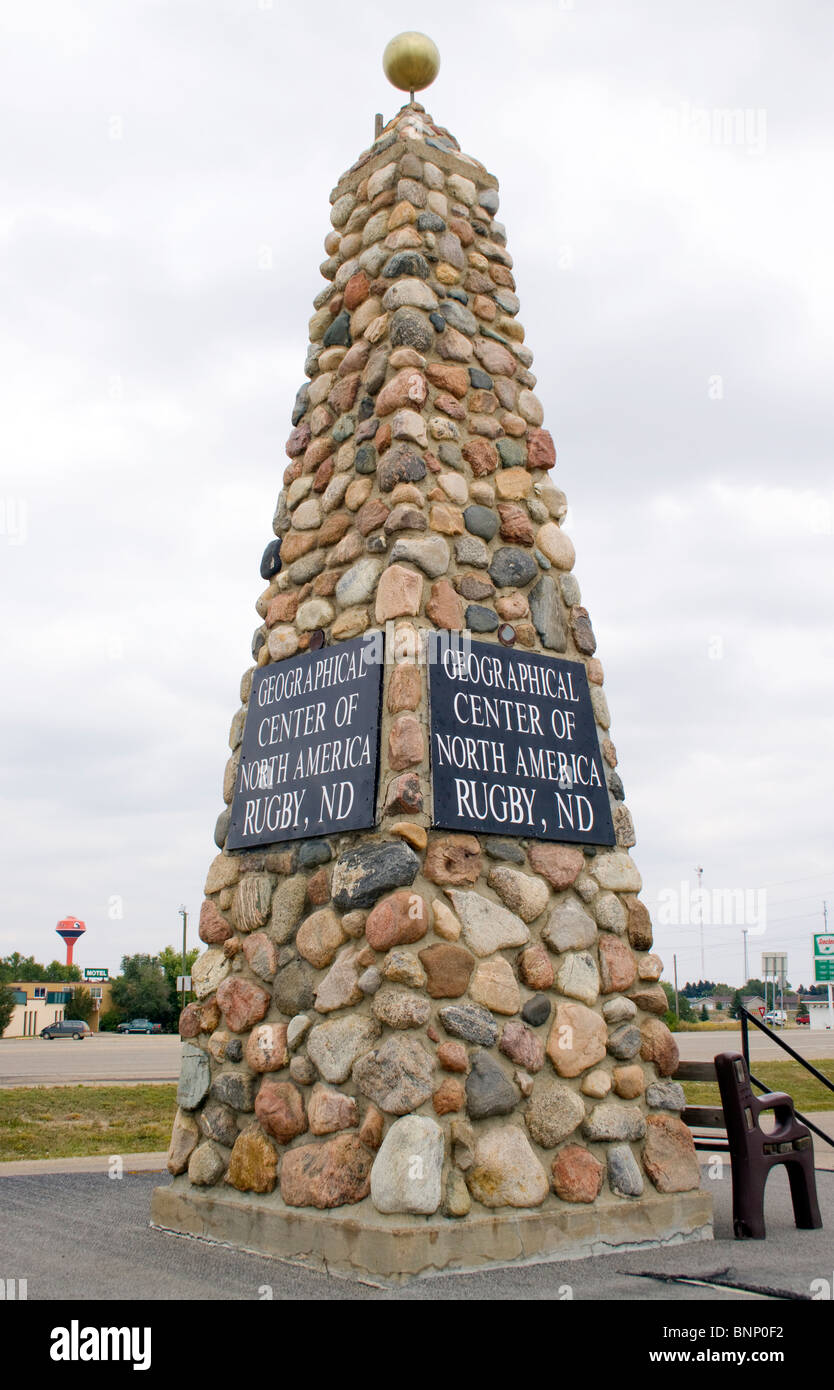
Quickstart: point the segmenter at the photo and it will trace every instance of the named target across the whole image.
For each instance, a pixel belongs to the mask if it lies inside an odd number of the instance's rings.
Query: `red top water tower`
[[[67,952],[66,961],[67,966],[73,964],[73,948],[76,941],[86,930],[85,923],[69,915],[57,923],[56,931],[66,943]]]

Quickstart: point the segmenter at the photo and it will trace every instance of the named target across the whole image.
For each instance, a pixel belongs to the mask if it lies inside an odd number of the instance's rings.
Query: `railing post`
[[[746,1068],[749,1074],[750,1069],[748,1024],[746,1012],[742,1007],[741,1015],[742,1051]]]

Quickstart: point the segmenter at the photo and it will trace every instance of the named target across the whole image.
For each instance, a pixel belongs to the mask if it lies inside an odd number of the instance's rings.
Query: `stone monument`
[[[414,101],[440,62],[431,41],[405,34],[386,49],[386,74],[411,97],[333,189],[322,288],[310,322],[305,377],[294,402],[283,483],[263,564],[258,626],[229,739],[231,751],[198,930],[205,949],[192,970],[197,1000],[182,1011],[183,1059],[168,1165],[174,1181],[153,1193],[153,1224],[273,1255],[388,1278],[711,1237],[711,1216],[674,1073],[678,1059],[638,872],[593,630],[576,579],[552,437],[545,427],[493,177]]]

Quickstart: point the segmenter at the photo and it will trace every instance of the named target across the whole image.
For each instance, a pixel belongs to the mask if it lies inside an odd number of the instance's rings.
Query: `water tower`
[[[74,944],[86,930],[85,923],[72,916],[67,916],[57,924],[56,931],[66,943],[67,953],[66,962],[68,966],[73,964],[73,952]]]

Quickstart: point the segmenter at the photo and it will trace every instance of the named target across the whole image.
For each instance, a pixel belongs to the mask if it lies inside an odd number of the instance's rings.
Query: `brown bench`
[[[736,1238],[765,1238],[764,1205],[765,1184],[772,1168],[779,1164],[787,1166],[796,1226],[801,1229],[819,1229],[822,1225],[816,1194],[813,1147],[810,1130],[795,1117],[793,1099],[783,1092],[754,1095],[745,1059],[740,1054],[720,1053],[712,1063],[680,1062],[674,1079],[718,1083],[722,1106],[687,1106],[682,1115],[689,1128],[723,1131],[716,1137],[693,1135],[696,1148],[730,1153],[733,1183],[733,1221]],[[773,1111],[776,1123],[772,1131],[763,1131],[758,1123],[761,1113]]]

